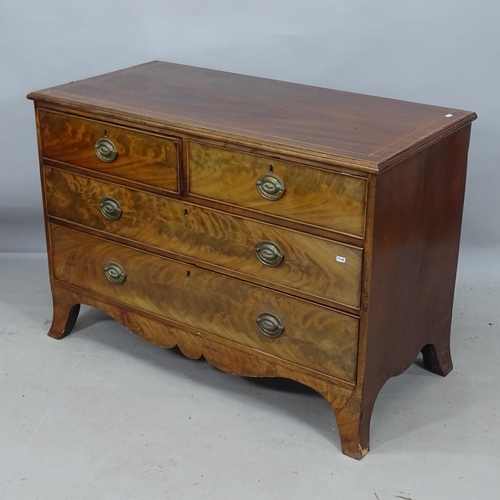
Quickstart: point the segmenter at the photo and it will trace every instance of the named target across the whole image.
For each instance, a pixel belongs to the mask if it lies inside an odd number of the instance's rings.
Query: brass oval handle
[[[256,245],[255,252],[259,260],[264,264],[268,266],[275,267],[279,265],[282,261],[284,256],[281,250],[277,244],[269,240],[262,240]]]
[[[99,159],[103,161],[108,163],[113,162],[117,155],[117,151],[115,146],[111,140],[106,137],[101,137],[103,138],[98,139],[94,146],[94,150]]]
[[[110,261],[105,264],[104,269],[104,273],[106,277],[111,283],[119,285],[123,283],[126,278],[126,274],[122,266],[115,262]]]
[[[269,337],[274,338],[280,336],[284,329],[284,327],[280,319],[275,315],[268,312],[264,312],[259,314],[256,320],[257,325],[260,331],[265,335]]]
[[[103,216],[108,219],[113,221],[118,219],[122,216],[122,211],[119,203],[116,199],[109,197],[104,197],[99,204],[99,208]]]
[[[280,199],[283,195],[285,191],[285,186],[282,180],[273,173],[267,173],[260,176],[256,183],[257,190],[261,196],[268,200],[273,201]]]

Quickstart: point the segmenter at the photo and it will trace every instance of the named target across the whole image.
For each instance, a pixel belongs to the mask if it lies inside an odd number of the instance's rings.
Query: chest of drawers
[[[451,370],[450,326],[460,233],[470,126],[475,113],[360,95],[155,61],[147,64],[29,94],[35,105],[50,274],[54,311],[49,336],[60,339],[72,331],[81,303],[102,309],[142,338],[162,347],[178,346],[189,359],[203,357],[221,370],[245,376],[287,377],[312,387],[329,401],[335,414],[344,453],[359,460],[368,452],[370,419],[377,394],[388,379],[405,371],[421,351],[426,368],[443,376]]]

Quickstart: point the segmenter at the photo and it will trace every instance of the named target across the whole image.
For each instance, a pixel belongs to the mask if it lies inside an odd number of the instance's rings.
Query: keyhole
[[[188,209],[184,209],[184,216],[186,216],[187,218],[188,214]]]
[[[107,132],[105,129],[103,132],[103,137],[106,138],[107,136]]]
[[[269,165],[269,173],[273,173],[273,165]]]
[[[190,271],[187,271],[186,277],[187,276],[189,278],[191,276]]]

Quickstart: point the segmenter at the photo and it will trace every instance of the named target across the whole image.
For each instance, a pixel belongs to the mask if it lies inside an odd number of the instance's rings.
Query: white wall
[[[482,246],[500,244],[500,172],[496,151],[500,138],[500,28],[500,2],[496,0],[252,0],[176,0],[85,0],[1,0],[0,12],[0,251],[44,251],[36,143],[32,104],[24,98],[27,92],[157,59],[370,94],[476,111],[480,117],[473,125],[463,235],[463,245]]]

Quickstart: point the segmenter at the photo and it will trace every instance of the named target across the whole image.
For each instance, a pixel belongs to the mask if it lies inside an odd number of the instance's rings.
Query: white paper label
[[[345,263],[346,262],[346,258],[341,256],[336,256],[336,261],[341,263]]]

